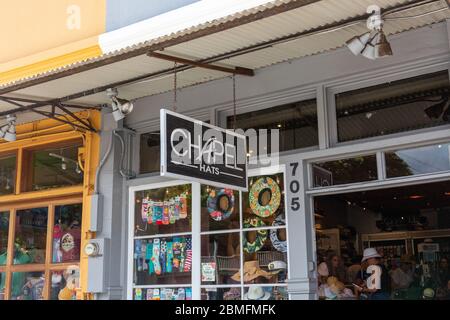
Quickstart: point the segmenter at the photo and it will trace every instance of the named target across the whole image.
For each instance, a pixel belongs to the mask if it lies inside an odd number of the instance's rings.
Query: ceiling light
[[[441,98],[443,99],[442,101],[427,108],[424,111],[429,118],[432,119],[439,119],[443,113],[444,109],[447,104],[449,100],[449,96]],[[448,116],[449,111],[447,110],[444,115],[446,119],[447,122],[449,114]]]
[[[377,59],[377,51],[375,42],[375,38],[378,38],[378,33],[372,37],[361,52],[361,55],[369,59],[373,60]]]
[[[133,103],[128,100],[122,99],[117,97],[118,93],[117,89],[113,88],[110,88],[106,90],[106,92],[107,96],[111,99],[112,111],[113,116],[116,122],[117,122],[123,119],[129,114],[133,111],[134,107]]]
[[[410,196],[409,197],[409,198],[414,200],[419,199],[421,199],[425,197],[421,195],[412,195]]]
[[[385,57],[394,55],[390,44],[388,41],[382,29],[379,34],[379,38],[377,44],[375,45],[376,53],[376,57],[379,58]]]
[[[353,38],[346,42],[346,45],[349,49],[354,55],[358,55],[362,52],[370,38],[371,33],[369,32],[368,32],[364,34]]]
[[[61,169],[64,170],[68,169],[67,168],[67,164],[63,158],[61,164]]]

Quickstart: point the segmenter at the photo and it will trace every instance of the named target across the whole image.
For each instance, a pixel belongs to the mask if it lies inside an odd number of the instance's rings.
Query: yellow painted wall
[[[1,37],[0,64],[0,86],[5,84],[87,59],[99,56],[103,53],[98,43],[98,36],[106,31],[106,0],[0,0],[0,33]]]
[[[0,28],[2,45],[0,52],[0,64],[31,55],[67,44],[99,35],[105,31],[106,21],[106,0],[1,0],[0,5]],[[79,16],[77,6],[79,9]]]

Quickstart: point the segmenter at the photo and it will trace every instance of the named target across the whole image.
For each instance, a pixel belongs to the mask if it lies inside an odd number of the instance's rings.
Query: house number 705
[[[290,206],[292,211],[297,212],[301,209],[300,202],[300,197],[294,195],[298,195],[298,194],[300,190],[300,185],[299,181],[295,178],[296,174],[299,164],[298,162],[294,163],[291,163],[290,166],[292,169],[291,175],[293,179],[290,181],[289,185],[289,189],[291,196],[291,201]]]

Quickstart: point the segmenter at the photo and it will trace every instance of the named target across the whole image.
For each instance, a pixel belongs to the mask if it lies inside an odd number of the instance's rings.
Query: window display
[[[12,279],[11,300],[44,300],[44,294],[45,278],[43,272],[13,272]]]
[[[79,266],[73,265],[64,270],[56,271],[52,271],[51,275],[50,300],[76,300],[76,292],[80,285],[80,275]]]
[[[134,234],[129,244],[133,251],[133,256],[128,258],[131,265],[129,279],[133,282],[128,292],[128,298],[136,300],[172,300],[209,299],[240,300],[248,290],[247,285],[261,284],[264,288],[263,296],[269,295],[273,299],[287,299],[286,290],[288,274],[287,253],[288,249],[286,225],[284,186],[284,173],[276,173],[268,175],[249,177],[249,192],[241,192],[229,189],[197,184],[156,184],[132,189],[134,208],[130,213],[135,220],[130,231]],[[249,297],[256,299],[258,293],[252,293]]]
[[[286,286],[285,287],[255,286],[245,287],[245,292],[242,300],[289,300]]]
[[[201,190],[201,227],[202,231],[215,231],[231,229],[239,229],[240,225],[239,221],[240,217],[240,199],[239,192],[228,189],[221,189],[208,186],[202,185]]]
[[[178,300],[179,301],[192,300],[192,288],[188,287],[182,287],[178,288],[137,288],[133,290],[133,300],[170,300],[174,301]]]
[[[43,264],[45,261],[47,229],[48,208],[32,208],[34,209],[18,210],[16,214],[15,241],[14,264],[30,264],[28,263]]]
[[[177,186],[172,186],[164,188],[136,192],[135,231],[135,236],[144,236],[158,234],[164,234],[190,232],[191,226],[191,185],[181,185]]]
[[[55,206],[55,215],[53,231],[53,242],[52,259],[53,263],[61,263],[65,262],[78,261],[80,257],[81,231],[82,205],[80,204],[73,205]]]
[[[192,241],[190,236],[181,236],[177,237],[170,237],[146,239],[135,239],[134,244],[135,276],[135,285],[141,285],[166,284],[187,284],[191,283],[192,256]]]
[[[0,273],[0,300],[4,300],[5,298],[5,286],[6,274],[1,272]]]

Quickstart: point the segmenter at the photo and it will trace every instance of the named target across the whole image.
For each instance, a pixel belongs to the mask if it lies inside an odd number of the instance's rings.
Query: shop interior
[[[363,258],[364,249],[375,248],[381,257],[379,261],[389,275],[388,292],[390,299],[450,299],[450,275],[448,261],[450,254],[450,182],[437,182],[409,186],[314,197],[314,204],[319,290],[319,297],[325,299],[355,299],[359,296],[355,285],[364,266],[361,262]]]

